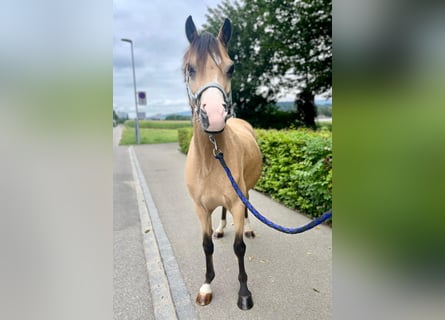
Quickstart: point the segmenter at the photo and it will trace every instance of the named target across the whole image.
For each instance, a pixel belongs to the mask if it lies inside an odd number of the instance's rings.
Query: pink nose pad
[[[225,122],[227,114],[225,107],[225,102],[223,96],[219,90],[215,88],[208,88],[203,94],[201,98],[201,109],[206,113],[208,120],[208,127],[203,129],[209,132],[219,132],[223,130],[225,126]]]

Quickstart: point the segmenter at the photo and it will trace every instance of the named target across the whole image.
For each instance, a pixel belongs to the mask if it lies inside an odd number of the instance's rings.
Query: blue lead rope
[[[303,226],[294,228],[289,228],[281,226],[269,220],[258,212],[244,195],[239,188],[232,175],[230,170],[224,160],[222,152],[218,152],[214,154],[215,158],[219,160],[229,179],[234,189],[243,203],[255,217],[268,226],[274,229],[284,233],[291,234],[296,234],[304,232],[311,229],[316,226],[332,218],[332,209]]]

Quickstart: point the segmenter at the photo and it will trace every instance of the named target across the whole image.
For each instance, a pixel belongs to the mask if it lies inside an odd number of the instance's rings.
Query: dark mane
[[[214,54],[216,57],[221,58],[221,53],[218,44],[218,40],[211,34],[205,31],[197,37],[193,41],[184,56],[183,67],[185,69],[186,64],[190,58],[191,54],[196,56],[196,67],[200,72],[205,67],[207,60],[208,55]]]

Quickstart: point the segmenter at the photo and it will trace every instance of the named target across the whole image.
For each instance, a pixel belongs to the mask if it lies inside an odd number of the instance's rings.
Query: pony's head
[[[186,19],[185,31],[190,45],[184,56],[183,68],[187,91],[194,116],[198,118],[204,131],[210,133],[218,133],[224,130],[227,118],[233,115],[231,99],[231,79],[234,68],[234,63],[230,58],[227,51],[227,44],[231,36],[231,22],[226,18],[216,38],[208,32],[198,33],[191,16]]]

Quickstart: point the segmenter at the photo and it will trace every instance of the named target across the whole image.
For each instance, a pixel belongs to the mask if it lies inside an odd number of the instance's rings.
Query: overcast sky
[[[113,61],[113,105],[115,110],[130,112],[130,118],[135,115],[135,110],[130,43],[120,41],[123,37],[133,40],[137,91],[145,91],[147,95],[147,106],[139,106],[139,111],[144,111],[148,117],[158,114],[168,114],[190,110],[187,100],[181,68],[183,55],[188,46],[188,42],[185,35],[185,20],[191,14],[198,30],[202,29],[208,8],[214,8],[223,0],[114,0]],[[295,95],[291,94],[279,100],[293,100]],[[321,99],[321,96],[315,97]]]
[[[148,116],[158,114],[166,114],[189,110],[181,69],[182,58],[188,44],[185,34],[185,20],[191,14],[199,31],[205,22],[205,16],[208,7],[213,8],[222,0],[125,0],[114,0],[113,62],[113,100],[114,108],[119,111],[134,111],[134,94],[131,64],[131,51],[129,43],[120,41],[122,37],[133,40],[137,91],[147,91],[147,106],[139,107],[139,111],[145,111]]]

